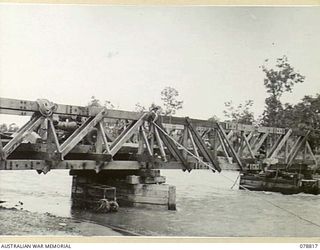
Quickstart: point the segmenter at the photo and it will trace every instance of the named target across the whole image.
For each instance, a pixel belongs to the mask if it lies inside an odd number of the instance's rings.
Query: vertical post
[[[238,146],[238,149],[235,149],[239,156],[239,157],[243,157],[242,156],[245,146],[245,136],[246,136],[244,131],[241,131],[240,141],[237,146]]]
[[[210,135],[210,142],[212,147],[214,159],[215,157],[217,160],[217,148],[218,144],[217,131],[216,129],[212,129]]]
[[[183,136],[182,145],[186,148],[188,148],[188,129],[186,125],[185,124],[183,131]],[[182,153],[185,158],[187,157],[187,153],[184,149]]]
[[[42,140],[46,140],[47,138],[47,136],[48,132],[47,134],[49,124],[48,123],[46,118],[43,123],[41,123],[38,129],[38,133]]]
[[[305,141],[304,145],[303,156],[303,161],[307,160],[306,159],[307,151],[307,145]]]
[[[55,131],[54,125],[52,119],[48,118],[47,121],[47,143],[47,152],[51,160],[55,158],[55,154],[56,155],[60,154],[60,147],[57,135]],[[61,157],[60,155],[60,159],[61,161]]]
[[[143,135],[142,134],[141,128],[139,129],[138,138],[138,154],[142,154],[144,151]]]
[[[1,136],[0,134],[0,160],[4,159],[4,155],[2,143]]]
[[[154,155],[154,125],[151,123],[149,123],[150,127],[150,137],[151,137],[149,141],[151,155]]]
[[[270,138],[272,137],[268,136],[267,135],[265,142],[265,152],[266,158],[269,154],[270,150],[269,148],[271,138],[270,140]]]
[[[224,152],[225,157],[229,158],[230,157],[228,152],[226,148],[222,138],[220,134],[221,133],[217,133],[220,143],[220,145],[222,148],[223,154]]]
[[[284,157],[284,161],[287,165],[288,160],[288,156],[289,144],[287,140],[285,143]]]
[[[100,129],[99,128],[100,125],[98,125],[97,128],[97,137],[95,145],[95,149],[96,153],[102,153],[103,149],[102,145],[103,145],[104,142],[102,133],[104,132]]]
[[[176,210],[176,187],[174,186],[169,186],[168,203],[168,210]]]

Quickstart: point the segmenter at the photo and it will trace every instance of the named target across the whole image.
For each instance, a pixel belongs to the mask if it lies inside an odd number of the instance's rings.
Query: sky
[[[307,77],[305,82],[294,87],[293,93],[283,95],[282,102],[296,103],[305,95],[314,95],[320,92],[320,76],[319,72],[320,58],[320,7],[272,7],[156,6],[51,5],[43,4],[0,4],[0,97],[33,100],[45,98],[56,103],[86,105],[93,96],[103,101],[108,99],[119,109],[134,110],[136,102],[149,107],[152,103],[161,103],[160,91],[167,86],[175,87],[179,92],[179,99],[184,100],[183,109],[177,112],[177,116],[188,116],[193,118],[206,119],[214,115],[223,119],[224,102],[231,101],[237,105],[249,99],[254,101],[253,110],[256,117],[261,114],[264,108],[264,100],[267,96],[263,83],[264,76],[260,67],[266,58],[272,61],[285,55],[296,70]],[[0,120],[7,119],[3,114]]]

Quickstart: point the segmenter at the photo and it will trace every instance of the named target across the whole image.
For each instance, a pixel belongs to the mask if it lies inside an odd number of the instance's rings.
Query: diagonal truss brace
[[[247,148],[252,159],[255,159],[255,156],[251,148],[251,146],[249,142],[249,141],[252,136],[252,132],[250,137],[250,134],[247,138],[246,136],[243,132],[242,135],[242,136],[245,143],[245,145]],[[243,150],[239,151],[242,153],[245,148],[244,146]]]
[[[176,160],[181,162],[183,166],[183,170],[185,171],[186,170],[191,171],[192,168],[191,167],[184,156],[180,151],[177,146],[163,131],[165,131],[165,130],[162,124],[158,121],[158,120],[154,122],[160,129],[159,128],[158,132],[163,143],[167,148],[168,150]]]
[[[139,129],[143,124],[148,114],[146,113],[142,115],[139,120],[135,121],[134,121],[114,140],[110,146],[110,154],[113,156],[118,152],[125,142],[131,138],[133,134],[139,130]]]
[[[14,136],[2,149],[1,156],[2,154],[3,159],[7,159],[7,158],[22,142],[27,135],[28,135],[42,123],[45,119],[45,118],[40,115],[37,114],[32,117],[25,125],[18,130]]]
[[[206,160],[207,162],[211,163],[214,168],[218,171],[219,171],[220,173],[221,169],[219,165],[219,162],[213,157],[211,153],[207,148],[203,140],[199,134],[196,130],[192,125],[190,119],[187,117],[186,119],[187,125],[191,135],[194,139],[195,146],[198,148],[202,155]],[[196,151],[196,148],[195,149]]]
[[[254,155],[256,155],[258,151],[262,146],[263,144],[266,140],[269,135],[269,133],[267,132],[263,134],[261,135],[263,136],[258,137],[256,141],[253,145],[253,150],[252,150]]]
[[[250,140],[251,140],[254,134],[252,130],[247,136],[243,130],[241,133],[241,135],[242,141],[240,145],[238,150],[238,154],[241,156],[244,152],[245,154],[247,149],[249,153],[252,158],[254,158],[252,150],[252,144],[250,144]]]
[[[304,136],[300,136],[295,143],[290,152],[288,158],[288,162],[286,166],[287,169],[291,167],[293,163],[294,160],[298,154],[301,148],[306,144],[308,136],[309,136],[310,132],[311,131],[307,131],[306,135]]]
[[[160,137],[160,134],[157,128],[157,127],[154,126],[154,129],[156,141],[159,147],[160,153],[162,158],[164,162],[167,162],[168,161],[167,158],[164,147],[163,143]]]
[[[75,130],[67,140],[63,142],[63,144],[59,147],[58,148],[60,152],[62,160],[65,155],[66,155],[86,136],[90,130],[94,128],[103,118],[106,112],[106,110],[104,107],[97,115],[93,117],[88,118],[80,127]]]
[[[236,161],[240,168],[240,170],[243,170],[243,165],[240,159],[232,145],[226,134],[224,130],[218,122],[217,124],[218,132],[219,132],[222,139],[222,143],[225,143],[225,145],[230,151],[232,155],[232,156]]]
[[[271,150],[271,151],[268,158],[276,158],[278,154],[282,148],[288,140],[292,133],[292,129],[289,129],[285,135],[283,135],[280,137],[281,139],[277,141],[277,142]]]

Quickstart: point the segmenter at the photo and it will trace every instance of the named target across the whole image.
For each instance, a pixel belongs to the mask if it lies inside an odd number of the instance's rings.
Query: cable
[[[193,157],[206,166],[215,172],[215,170],[212,166],[205,162],[199,157],[198,157],[195,155],[182,145],[176,141],[170,135],[154,122],[152,123],[169,138],[176,144],[182,148],[182,149],[188,153]],[[272,202],[259,196],[255,196],[266,202],[294,216],[319,228],[320,228],[320,224],[318,224],[300,216],[301,215],[295,214],[295,213]],[[254,194],[253,192],[240,184],[237,184],[246,191],[250,192]],[[226,176],[220,172],[219,174],[220,174],[225,178],[232,182],[233,183],[234,181],[230,178]],[[240,176],[239,174],[238,178]],[[233,184],[232,188],[234,186]]]
[[[240,177],[240,171],[236,179],[231,187],[231,189],[233,189],[235,185],[236,185],[238,180]]]

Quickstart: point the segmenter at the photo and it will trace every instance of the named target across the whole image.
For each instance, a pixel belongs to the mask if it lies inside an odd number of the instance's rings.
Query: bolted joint
[[[57,109],[58,105],[54,103],[49,101],[46,99],[37,99],[36,102],[38,104],[39,112],[40,112],[42,116],[47,117],[51,117],[53,114]]]
[[[159,116],[159,115],[156,109],[152,109],[148,114],[147,112],[147,115],[145,119],[147,121],[151,123],[153,123],[157,121]]]

